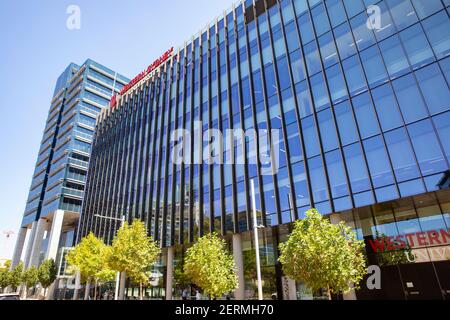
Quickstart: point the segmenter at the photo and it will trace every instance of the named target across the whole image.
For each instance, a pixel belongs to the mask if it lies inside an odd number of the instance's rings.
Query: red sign
[[[400,250],[408,248],[415,248],[425,246],[442,245],[450,243],[450,227],[449,229],[433,230],[425,232],[419,232],[396,236],[396,237],[388,236],[390,237],[383,237],[377,238],[373,240],[368,240],[371,246],[375,253],[380,252]]]
[[[163,63],[172,55],[173,51],[173,47],[168,50],[160,57],[156,60],[143,71],[140,73],[121,89],[120,94],[120,96],[124,94],[139,82]],[[110,106],[113,107],[117,104],[117,99],[116,95],[112,96],[112,97],[110,101]]]

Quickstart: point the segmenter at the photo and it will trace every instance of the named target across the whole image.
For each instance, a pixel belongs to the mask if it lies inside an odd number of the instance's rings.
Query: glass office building
[[[94,141],[90,170],[79,233],[82,237],[92,231],[110,243],[120,222],[93,216],[97,214],[114,218],[141,219],[146,222],[149,232],[164,248],[157,270],[162,279],[149,289],[150,296],[179,296],[180,290],[169,274],[179,265],[186,247],[199,236],[214,230],[228,239],[238,266],[240,286],[234,295],[238,298],[256,298],[255,269],[248,266],[253,253],[250,181],[254,180],[258,218],[266,228],[260,231],[260,250],[263,264],[264,296],[290,299],[321,299],[321,292],[312,292],[302,284],[285,278],[277,260],[279,243],[287,239],[294,220],[303,218],[309,208],[314,207],[333,221],[346,221],[366,243],[368,264],[381,266],[381,289],[369,290],[364,281],[356,295],[343,298],[374,299],[378,298],[411,299],[419,298],[446,299],[450,298],[450,193],[447,188],[450,156],[450,28],[448,0],[258,0],[239,3],[178,49],[153,72],[123,93],[114,106],[102,112]],[[276,170],[271,175],[263,174],[263,164],[241,164],[175,163],[170,160],[173,149],[185,139],[173,141],[171,137],[175,129],[182,128],[191,132],[189,158],[195,158],[193,150],[206,144],[194,136],[196,121],[202,121],[200,131],[211,129],[279,130],[278,140],[268,139],[280,152]],[[223,151],[226,157],[232,148],[248,161],[250,146],[271,136],[261,134]],[[404,249],[380,248],[381,238],[407,244]],[[131,284],[127,295],[137,295]]]
[[[24,260],[26,267],[39,265],[44,259],[53,258],[58,267],[64,267],[62,263],[64,248],[73,246],[76,237],[90,154],[97,116],[103,108],[109,104],[110,99],[114,92],[118,92],[130,80],[107,68],[89,59],[81,66],[71,63],[59,77],[56,83],[31,184],[29,194],[13,259],[13,265],[19,263],[25,244],[26,233],[29,233]]]

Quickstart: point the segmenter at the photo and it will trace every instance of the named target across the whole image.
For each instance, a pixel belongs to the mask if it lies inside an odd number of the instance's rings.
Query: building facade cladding
[[[375,237],[380,233],[393,236],[411,231],[449,230],[448,192],[439,190],[440,182],[450,167],[450,96],[448,84],[450,79],[450,40],[449,1],[395,0],[309,0],[243,1],[182,47],[152,75],[123,95],[116,106],[103,112],[97,126],[79,236],[84,236],[91,231],[110,242],[120,224],[109,219],[95,218],[95,214],[144,220],[151,235],[165,247],[193,242],[197,236],[213,231],[228,237],[239,232],[245,237],[251,229],[250,179],[254,180],[258,215],[274,242],[265,242],[267,261],[277,275],[276,291],[281,294],[280,268],[276,262],[277,243],[286,235],[292,221],[303,218],[306,210],[315,206],[323,215],[338,216],[356,229],[360,238]],[[245,165],[211,164],[173,164],[170,156],[177,143],[172,142],[171,135],[177,127],[190,130],[190,159],[194,158],[194,148],[203,142],[194,138],[194,123],[202,120],[202,132],[212,127],[223,132],[228,128],[280,130],[279,141],[270,141],[281,150],[278,169],[275,175],[262,175],[262,165],[248,164],[250,139],[236,149],[245,154]],[[377,5],[381,14],[381,28],[369,28],[366,23],[371,17],[369,5]],[[426,265],[434,270],[431,276],[439,279],[435,262]],[[445,291],[441,279],[439,293]],[[449,256],[444,259],[448,269]],[[258,136],[259,143],[266,137]],[[420,209],[427,202],[427,209]]]

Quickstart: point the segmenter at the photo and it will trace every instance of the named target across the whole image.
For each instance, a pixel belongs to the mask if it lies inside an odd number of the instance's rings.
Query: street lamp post
[[[251,186],[252,207],[253,219],[254,240],[255,244],[256,261],[257,275],[258,300],[263,300],[262,282],[261,275],[260,255],[259,250],[259,241],[258,228],[262,228],[265,226],[260,226],[257,224],[256,205],[254,185],[254,182],[252,178],[250,182]]]
[[[94,216],[100,218],[112,220],[119,221],[121,222],[121,224],[120,228],[122,228],[124,224],[125,220],[125,215],[122,215],[121,219],[95,214]],[[120,277],[120,272],[118,271],[116,275],[116,279],[115,294],[115,300],[118,300],[119,293]]]

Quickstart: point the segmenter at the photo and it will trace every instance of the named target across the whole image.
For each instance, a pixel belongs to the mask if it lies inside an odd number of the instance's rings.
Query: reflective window
[[[337,26],[342,23],[346,20],[346,15],[342,0],[327,0],[326,3],[328,14],[330,18],[331,23],[333,27]]]
[[[421,179],[417,179],[417,180],[410,181],[402,183],[399,184],[399,186],[401,197],[405,197],[425,192],[425,189],[423,183]]]
[[[352,17],[358,13],[364,10],[364,5],[361,0],[343,0],[347,13],[349,17]]]
[[[313,20],[317,36],[318,37],[326,32],[330,30],[330,27],[325,9],[325,7],[322,3],[317,6],[311,10],[311,13]]]
[[[427,119],[408,126],[408,131],[411,137],[412,142],[418,161],[423,176],[445,171],[448,168],[444,159],[441,149],[430,120]]]
[[[294,5],[296,14],[298,16],[302,14],[308,10],[308,6],[307,1],[303,0],[293,0]]]
[[[352,35],[348,23],[345,23],[341,25],[334,29],[334,32],[336,40],[336,44],[338,48],[339,53],[342,60],[356,53],[356,50]]]
[[[378,125],[378,121],[371,101],[369,93],[365,93],[356,97],[352,99],[357,121],[362,138],[366,138],[380,133],[380,129]]]
[[[399,30],[403,29],[413,24],[418,21],[417,16],[410,2],[411,1],[397,0],[385,0],[388,6],[393,19],[396,26]]]
[[[433,121],[435,125],[439,137],[444,149],[444,151],[449,162],[450,162],[450,138],[449,140],[450,134],[450,112],[446,112],[446,113],[433,117]]]
[[[342,75],[341,69],[340,65],[336,65],[326,70],[327,79],[330,92],[333,104],[338,103],[348,98],[348,95],[344,79]]]
[[[318,113],[318,121],[321,137],[321,139],[324,151],[325,152],[338,148],[338,141],[336,133],[336,130],[332,116],[331,110],[327,109]]]
[[[420,25],[421,24],[416,24],[401,32],[400,37],[402,41],[410,62],[411,66],[415,69],[429,63],[434,60],[434,56]]]
[[[324,68],[326,68],[337,63],[338,62],[338,58],[336,46],[335,47],[333,36],[331,32],[330,32],[326,34],[325,34],[318,39],[321,54],[323,63],[324,64]]]
[[[380,2],[376,4],[380,8],[381,12],[381,28],[373,30],[378,41],[380,41],[390,36],[394,33],[396,32],[395,26],[391,18],[390,14],[386,5],[384,2]]]
[[[392,171],[390,167],[388,155],[385,149],[382,138],[379,136],[378,136],[368,139],[363,142],[365,152],[368,163],[369,169],[373,184],[375,188],[384,186],[389,185],[394,183],[394,177]]]
[[[297,83],[305,79],[305,70],[304,70],[302,58],[300,50],[298,50],[290,54],[291,66],[291,67],[293,75],[294,83]]]
[[[347,101],[344,102],[339,104],[334,107],[336,118],[336,120],[338,127],[342,144],[345,145],[358,141],[358,134],[350,103]]]
[[[416,72],[417,79],[422,92],[424,96],[429,110],[431,114],[434,114],[449,109],[450,105],[450,95],[448,86],[442,74],[439,69],[437,64],[433,64]]]
[[[322,73],[320,73],[310,78],[313,98],[316,110],[318,111],[327,107],[329,107],[330,103],[324,78]]]
[[[296,87],[297,101],[298,101],[300,117],[303,118],[311,114],[313,109],[312,104],[310,98],[309,91],[307,86],[307,82],[306,80],[302,82],[297,84]]]
[[[342,67],[344,71],[348,87],[349,87],[350,93],[353,96],[363,91],[367,90],[367,87],[362,67],[357,56],[354,56],[347,59],[342,62]]]
[[[383,131],[385,131],[401,126],[403,123],[391,86],[387,84],[373,90],[372,94],[374,102],[381,125]]]
[[[374,46],[362,52],[361,53],[361,58],[364,70],[370,87],[372,88],[386,81],[387,80],[387,76],[383,61],[379,52],[377,46]]]
[[[292,165],[292,172],[295,188],[296,202],[297,206],[304,206],[310,204],[308,190],[304,165],[303,161]]]
[[[450,22],[447,13],[443,11],[427,19],[422,22],[425,32],[431,44],[436,56],[438,59],[446,57],[450,52]]]
[[[303,136],[306,150],[306,154],[308,158],[309,158],[316,155],[320,153],[320,147],[318,141],[319,141],[316,128],[313,117],[309,117],[302,120]]]
[[[294,122],[287,126],[286,130],[287,130],[288,145],[289,147],[290,155],[290,159],[291,163],[294,163],[299,161],[302,160],[302,151],[300,139],[299,134],[299,130],[296,122]]]
[[[317,47],[316,43],[315,41],[310,43],[304,47],[304,51],[306,62],[307,67],[309,74],[309,75],[313,75],[321,70],[321,63],[320,58]]]
[[[415,178],[419,176],[419,172],[414,156],[413,151],[406,133],[405,128],[401,128],[385,134],[386,143],[387,145],[389,154],[391,158],[394,171],[397,181],[403,181]]]
[[[300,31],[301,40],[304,45],[308,43],[312,40],[314,39],[314,34],[309,14],[305,14],[298,18],[299,29]]]
[[[419,89],[413,76],[412,75],[408,75],[396,80],[392,83],[401,111],[406,123],[409,123],[425,117],[428,115],[426,106],[423,100]]]
[[[400,40],[397,35],[396,35],[385,40],[380,43],[380,50],[384,59],[389,74],[391,78],[394,78],[402,75],[409,71],[409,64],[405,53],[401,45]]]
[[[375,38],[372,31],[367,26],[368,17],[365,11],[353,18],[352,18],[350,22],[353,33],[358,50],[361,51],[375,43]]]
[[[277,60],[278,76],[280,88],[280,91],[284,90],[290,86],[290,78],[287,60],[284,56],[283,58]]]
[[[370,180],[369,180],[363,155],[361,145],[358,143],[344,147],[344,153],[346,161],[346,164],[353,193],[364,191],[370,189]]]
[[[348,189],[343,162],[340,151],[336,150],[328,153],[325,155],[328,175],[329,175],[330,184],[332,196],[334,198],[338,198],[349,194]]]
[[[308,160],[310,178],[311,190],[312,188],[314,202],[320,202],[328,199],[327,189],[326,184],[326,180],[322,160],[320,156],[313,158]]]
[[[422,19],[442,9],[444,9],[440,0],[425,0],[427,1],[421,0],[412,0],[412,2],[414,6],[419,17]]]
[[[289,51],[290,52],[297,50],[299,47],[299,40],[297,32],[295,23],[291,21],[285,28],[286,35],[286,39]]]

